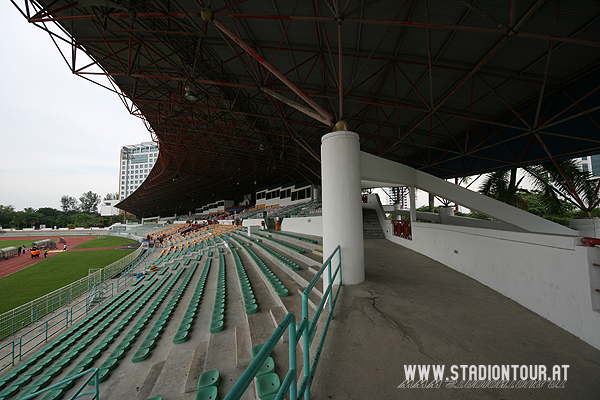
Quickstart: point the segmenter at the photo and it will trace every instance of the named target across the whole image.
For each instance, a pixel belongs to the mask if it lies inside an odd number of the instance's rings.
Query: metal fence
[[[6,337],[14,334],[21,329],[34,323],[45,316],[64,306],[69,304],[74,300],[86,294],[100,283],[105,281],[123,269],[133,261],[138,258],[144,249],[142,247],[102,269],[91,274],[79,280],[32,301],[0,315],[0,340]]]

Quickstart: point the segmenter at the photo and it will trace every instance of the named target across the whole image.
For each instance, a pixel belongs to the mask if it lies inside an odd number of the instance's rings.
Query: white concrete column
[[[323,235],[323,256],[325,261],[332,253],[339,244],[342,250],[342,262],[343,284],[348,285],[358,284],[365,280],[361,188],[360,146],[358,134],[348,131],[336,131],[323,136],[321,150]],[[333,268],[337,267],[337,256],[332,263]],[[328,280],[325,272],[324,283],[327,286]]]
[[[401,204],[394,204],[393,207],[393,211],[392,218],[395,220],[399,220],[401,219],[400,212],[401,208]]]
[[[414,186],[409,186],[410,209],[410,221],[415,223],[417,219],[416,214],[416,190]]]

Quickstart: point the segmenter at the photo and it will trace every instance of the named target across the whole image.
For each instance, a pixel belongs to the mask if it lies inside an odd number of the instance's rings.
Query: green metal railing
[[[62,329],[62,326],[67,327],[69,323],[69,310],[67,309],[56,316],[24,333],[19,337],[18,346],[18,353],[19,361],[21,361],[23,356],[36,348],[40,344],[48,341],[48,338],[52,336]],[[36,343],[32,344],[28,350],[23,350],[28,344],[41,337]],[[53,332],[49,333],[52,328],[57,326],[60,326]],[[40,327],[45,327],[42,331],[35,333]],[[27,336],[33,332],[33,337],[29,337]],[[58,322],[54,322],[52,321],[58,318]]]
[[[138,258],[143,249],[140,247],[135,251],[98,271],[70,284],[32,301],[6,312],[0,316],[0,340],[6,337],[14,334],[21,329],[34,323],[43,317],[70,303],[77,298],[86,294],[93,290],[97,285],[106,280]]]
[[[338,245],[303,292],[302,305],[303,321],[299,324],[297,336],[303,336],[303,344],[304,378],[298,391],[299,396],[304,395],[305,400],[310,400],[310,390],[325,339],[337,300],[342,286],[342,260],[341,247]],[[328,284],[323,294],[322,300],[316,310],[312,321],[309,320],[308,305],[308,296],[325,270],[328,272]],[[329,303],[329,311],[318,346],[316,350],[314,359],[311,364],[310,357],[310,347],[315,336],[317,328],[317,324],[326,302]],[[338,258],[338,265],[332,273],[332,261],[337,252]],[[333,293],[333,286],[336,281],[339,272],[339,284],[334,296]]]
[[[289,369],[275,397],[278,400],[283,400],[289,392],[289,400],[296,400],[302,397],[306,400],[310,400],[310,390],[323,347],[330,322],[333,317],[333,311],[342,286],[342,269],[341,248],[339,245],[324,263],[305,290],[302,297],[302,321],[296,326],[296,316],[289,312],[226,396],[223,400],[239,400],[242,396],[284,333],[289,331]],[[315,312],[312,321],[309,319],[308,296],[325,271],[327,270],[328,284],[321,301]],[[310,361],[310,349],[311,343],[316,334],[318,320],[327,302],[329,306],[329,310],[319,343],[315,351],[314,360]],[[297,387],[297,363],[296,350],[299,339],[303,338],[303,363],[304,377],[299,387]],[[332,261],[337,254],[338,265],[333,272]],[[339,272],[339,279],[338,286],[334,296],[333,288]]]
[[[9,367],[10,366],[14,366],[15,356],[15,346],[14,341],[11,341],[0,347],[0,354],[2,354],[3,350],[6,348],[8,348],[5,355],[0,356],[0,362],[6,358],[10,357],[10,361],[5,365],[0,367],[0,372]]]
[[[60,389],[67,383],[80,378],[91,373],[92,373],[83,383],[79,388],[68,400],[73,400],[85,396],[91,396],[89,400],[99,399],[99,393],[98,368],[93,368],[76,375],[44,389],[22,398],[20,396],[19,400],[27,400],[35,398],[44,393],[54,389]],[[94,386],[93,390],[83,391],[84,389],[92,379],[94,380],[93,384]]]

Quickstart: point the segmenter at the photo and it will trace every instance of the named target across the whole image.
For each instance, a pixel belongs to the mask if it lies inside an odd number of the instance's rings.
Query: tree
[[[78,206],[77,199],[74,198],[66,195],[61,197],[61,207],[64,213],[69,214],[71,214],[77,212],[79,208]]]
[[[87,192],[83,193],[81,197],[79,198],[80,202],[80,208],[82,213],[98,213],[98,206],[101,201],[101,197],[97,194],[90,191]]]
[[[9,226],[10,222],[13,220],[16,213],[13,206],[11,205],[6,206],[0,205],[0,226],[5,226],[3,227]]]
[[[115,193],[108,193],[104,198],[104,200],[118,200],[118,193],[114,192]]]
[[[487,196],[516,207],[526,210],[528,210],[528,205],[519,194],[519,186],[524,177],[521,177],[517,183],[517,169],[515,168],[508,170],[498,171],[488,174],[480,187],[479,192]]]
[[[564,217],[572,206],[584,212],[585,217],[593,218],[592,211],[600,205],[600,181],[593,180],[590,172],[582,171],[575,160],[566,160],[555,163],[551,162],[533,166],[523,167],[524,175],[517,183],[516,178],[516,168],[509,171],[498,171],[487,175],[486,179],[480,189],[480,193],[525,210],[529,210],[529,205],[525,198],[525,193],[519,186],[524,177],[528,177],[534,186],[540,194],[540,199],[546,216],[559,216]]]
[[[599,194],[600,186],[600,180],[592,180],[592,174],[587,171],[582,171],[577,163],[573,160],[567,160],[554,163],[546,163],[536,166],[524,167],[525,171],[533,178],[533,185],[542,193],[542,202],[552,214],[563,216],[569,211],[565,204],[570,204],[583,212],[585,217],[590,218],[594,217],[592,211],[600,205],[600,198]]]

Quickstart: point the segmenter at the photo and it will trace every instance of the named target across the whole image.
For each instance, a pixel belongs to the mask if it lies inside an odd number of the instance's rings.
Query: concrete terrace
[[[468,277],[413,251],[385,240],[365,240],[366,281],[356,286],[345,286],[341,292],[313,386],[313,399],[585,399],[600,399],[600,351],[557,326],[506,297]],[[470,389],[444,388],[421,389],[397,388],[405,380],[404,365],[443,364],[447,372],[452,365],[545,365],[551,370],[553,365],[569,365],[567,380],[563,389]]]

